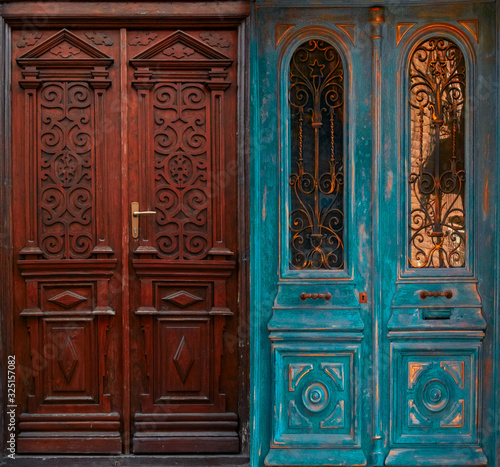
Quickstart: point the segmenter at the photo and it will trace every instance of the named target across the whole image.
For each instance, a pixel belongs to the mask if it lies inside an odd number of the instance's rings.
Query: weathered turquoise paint
[[[385,21],[381,27],[380,124],[374,127],[377,81],[372,78],[372,40],[369,2],[307,1],[260,1],[252,7],[250,50],[251,58],[251,397],[251,465],[430,465],[498,465],[498,396],[494,382],[498,381],[498,280],[497,215],[493,200],[499,200],[496,120],[498,69],[495,28],[498,17],[496,2],[436,4],[417,2],[398,7],[396,2],[385,2]],[[407,58],[414,44],[439,33],[457,43],[466,57],[468,82],[467,164],[468,267],[458,270],[412,270],[406,267],[406,217],[408,145],[407,86]],[[287,224],[289,154],[287,84],[289,60],[295,48],[309,38],[323,38],[335,46],[343,58],[345,73],[346,119],[344,152],[346,164],[346,270],[326,273],[288,271]],[[422,400],[424,380],[418,380],[424,371],[426,379],[444,381],[450,402],[442,417],[427,415],[430,425],[415,412],[411,401]],[[329,397],[323,410],[308,410],[307,390],[310,386]],[[300,292],[328,292],[333,296],[330,302],[300,301]],[[419,290],[454,290],[453,298],[420,298]],[[478,38],[466,27],[457,21],[478,20]],[[397,44],[397,24],[412,24]],[[449,418],[462,409],[462,427]],[[368,304],[359,304],[358,293],[368,292]],[[376,135],[380,137],[379,158],[372,159],[377,152]],[[377,382],[376,345],[380,351]]]

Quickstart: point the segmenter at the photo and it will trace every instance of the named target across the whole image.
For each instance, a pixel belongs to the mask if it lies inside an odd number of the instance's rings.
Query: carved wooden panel
[[[235,255],[238,251],[238,232],[228,224],[238,225],[237,102],[237,61],[238,31],[234,22],[224,29],[217,19],[217,29],[153,30],[76,28],[60,29],[46,24],[41,32],[14,30],[12,39],[13,179],[15,258],[15,352],[24,370],[19,389],[19,452],[50,453],[185,452],[237,452],[240,448],[238,433],[238,346],[225,344],[224,329],[238,337],[238,279]],[[138,241],[124,236],[131,201],[138,201],[142,210],[156,210],[158,214],[140,221]],[[129,262],[128,289],[123,287],[122,267]]]
[[[91,403],[95,404],[99,402],[98,393],[99,365],[97,352],[99,348],[95,316],[79,318],[43,318],[40,345],[49,366],[43,368],[40,376],[43,380],[44,391],[43,404],[58,403]]]
[[[103,160],[105,148],[104,112],[105,91],[110,85],[107,68],[113,63],[113,59],[81,38],[67,30],[62,30],[46,39],[17,59],[22,71],[23,78],[18,83],[24,90],[25,148],[26,156],[30,162],[26,167],[25,183],[28,205],[26,211],[26,243],[22,253],[42,256],[48,259],[80,259],[87,258],[96,253],[111,253],[108,236],[107,208],[105,202],[107,189],[102,182],[106,179],[106,165]],[[103,187],[96,191],[96,184]]]
[[[226,151],[228,137],[223,134],[224,124],[227,120],[225,98],[226,91],[231,85],[229,68],[234,60],[207,44],[214,41],[219,49],[221,43],[228,48],[231,43],[222,36],[216,40],[210,36],[177,31],[153,43],[150,47],[133,57],[130,61],[135,70],[133,84],[137,91],[137,103],[139,134],[138,151],[151,155],[143,162],[140,183],[144,187],[140,203],[154,208],[157,212],[154,231],[149,224],[141,228],[141,241],[136,253],[145,254],[155,254],[162,258],[187,260],[210,259],[215,255],[225,256],[234,254],[227,246],[227,214],[225,192],[228,181]],[[136,38],[132,38],[128,44],[137,45]],[[150,44],[151,35],[146,38],[144,45]],[[149,124],[154,121],[154,128]]]
[[[73,311],[90,311],[94,309],[95,305],[95,283],[83,283],[81,282],[77,285],[70,283],[63,284],[59,283],[49,283],[40,285],[40,308],[48,312]]]
[[[145,376],[139,383],[146,384],[141,400],[141,406],[135,418],[134,452],[185,452],[194,435],[197,445],[194,450],[211,450],[233,452],[237,449],[238,441],[236,434],[236,415],[226,410],[226,398],[221,389],[221,362],[223,350],[223,335],[226,319],[232,317],[233,313],[227,306],[227,280],[234,270],[234,262],[228,261],[168,264],[157,260],[138,259],[133,261],[136,272],[140,278],[142,301],[135,313],[139,318],[144,336]],[[179,436],[183,436],[187,444],[178,444]],[[161,428],[151,430],[156,422],[161,422]],[[190,427],[181,424],[189,416]]]
[[[47,258],[85,258],[90,256],[95,243],[95,214],[93,206],[96,197],[93,134],[93,93],[88,84],[84,82],[52,82],[43,84],[39,94],[41,126],[39,139],[40,143],[40,161],[36,164],[40,168],[39,177],[39,245]]]
[[[19,392],[26,394],[26,400],[20,401],[19,452],[95,452],[112,453],[121,451],[120,416],[118,412],[116,384],[107,384],[117,375],[116,368],[110,370],[108,357],[109,335],[116,299],[111,297],[110,288],[117,264],[111,244],[120,245],[120,238],[110,234],[110,222],[117,219],[110,202],[117,199],[109,190],[109,166],[113,165],[117,153],[110,143],[115,136],[104,128],[112,113],[108,104],[115,91],[111,78],[115,49],[108,49],[115,43],[116,33],[96,31],[69,31],[65,29],[18,39],[14,57],[16,66],[13,77],[13,133],[19,136],[14,152],[13,168],[16,182],[15,210],[22,213],[15,226],[18,276],[16,289],[26,291],[18,299],[18,312],[16,352],[23,367],[23,387]],[[118,332],[113,321],[113,333]]]
[[[206,402],[210,400],[210,379],[211,367],[210,354],[212,346],[210,341],[211,329],[210,317],[196,318],[187,316],[174,318],[157,318],[156,327],[155,346],[158,350],[159,355],[155,364],[155,403],[164,402],[188,403],[201,402]]]
[[[478,389],[480,382],[478,376],[478,366],[479,344],[473,342],[461,343],[460,349],[448,349],[444,343],[430,345],[393,344],[394,366],[392,370],[394,379],[393,384],[394,390],[393,411],[395,428],[393,436],[395,444],[407,444],[422,443],[426,445],[477,443]],[[429,346],[436,350],[428,350]]]
[[[155,292],[156,302],[156,309],[163,311],[179,312],[183,310],[189,310],[189,312],[207,310],[210,306],[210,301],[213,292],[211,283],[199,283],[195,284],[189,283],[177,283],[173,282],[168,284],[162,283],[157,283]]]
[[[154,208],[158,212],[154,240],[160,256],[171,259],[202,259],[206,257],[211,245],[211,231],[210,190],[209,179],[211,172],[208,126],[209,106],[210,99],[205,86],[195,83],[160,83],[153,90],[154,123],[154,177],[155,181]],[[169,55],[178,57],[178,51]]]
[[[359,434],[356,430],[357,421],[359,416],[357,387],[359,383],[359,345],[341,345],[324,343],[321,349],[316,345],[306,351],[303,345],[295,346],[290,343],[273,345],[276,381],[277,385],[276,390],[274,428],[274,445],[285,443],[290,446],[309,447],[344,445],[359,445]]]
[[[133,447],[135,452],[167,452],[208,451],[233,452],[238,450],[237,419],[233,409],[228,409],[222,381],[227,381],[230,373],[222,373],[224,346],[223,331],[228,322],[234,327],[237,310],[234,254],[236,250],[235,231],[228,228],[230,222],[237,223],[236,203],[237,182],[234,112],[236,101],[234,54],[234,36],[227,31],[180,30],[130,32],[128,38],[131,68],[129,74],[133,88],[132,120],[137,122],[138,136],[130,138],[130,146],[138,155],[137,198],[141,207],[157,213],[140,223],[137,241],[132,243],[133,266],[139,285],[135,305],[136,327],[143,337],[144,346],[138,346],[138,355],[144,355],[134,376],[143,389],[141,398],[136,400]],[[236,355],[225,355],[229,363]]]

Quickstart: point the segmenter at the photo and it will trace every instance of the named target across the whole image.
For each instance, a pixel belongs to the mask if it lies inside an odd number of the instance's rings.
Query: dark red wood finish
[[[12,129],[14,274],[13,347],[18,363],[18,452],[23,453],[145,453],[236,452],[240,451],[239,426],[238,286],[238,235],[237,60],[238,30],[234,27],[139,28],[53,27],[34,29],[14,27],[12,33]],[[138,239],[131,238],[131,202],[139,201],[141,210],[156,210],[157,215],[140,217]]]
[[[220,386],[224,327],[229,324],[231,334],[236,332],[236,264],[234,260],[237,251],[236,142],[236,79],[235,54],[236,34],[229,31],[177,30],[128,31],[129,79],[135,91],[130,94],[129,121],[138,131],[129,131],[129,153],[136,163],[129,167],[139,175],[130,177],[130,194],[144,209],[157,211],[156,220],[152,217],[141,218],[140,238],[132,242],[133,255],[131,271],[138,279],[132,281],[131,328],[141,330],[144,345],[138,338],[132,345],[137,358],[132,381],[141,391],[132,394],[132,405],[135,409],[133,448],[135,452],[164,451],[182,452],[188,446],[197,451],[239,451],[235,398],[227,404]],[[236,349],[227,348],[225,357],[231,366],[230,352],[236,357]],[[224,371],[223,375],[236,374],[237,367]]]

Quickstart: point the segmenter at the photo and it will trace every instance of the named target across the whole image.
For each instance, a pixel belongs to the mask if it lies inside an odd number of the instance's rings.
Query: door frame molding
[[[220,465],[249,465],[249,375],[250,371],[249,342],[249,212],[249,65],[248,27],[250,6],[245,0],[225,1],[214,4],[193,2],[125,2],[120,0],[109,2],[81,2],[74,0],[63,2],[41,2],[29,1],[11,2],[0,4],[0,154],[0,214],[0,269],[2,273],[0,284],[0,371],[6,375],[7,358],[13,347],[13,325],[10,319],[13,305],[13,277],[14,269],[12,245],[12,174],[10,97],[11,79],[11,27],[41,28],[106,27],[116,29],[127,27],[160,27],[176,27],[182,20],[182,27],[232,27],[238,32],[237,57],[238,89],[237,101],[238,111],[237,134],[238,185],[239,239],[239,329],[236,338],[239,351],[238,406],[240,445],[240,453],[233,455],[176,455],[60,456],[15,455],[15,465],[32,466],[35,458],[37,465],[66,466],[69,460],[74,466],[94,466],[100,459],[107,464],[112,460],[118,466],[164,466],[166,457],[174,465],[198,466],[209,465],[216,457]],[[6,406],[7,402],[5,386],[0,384],[0,460],[6,459],[8,433]]]

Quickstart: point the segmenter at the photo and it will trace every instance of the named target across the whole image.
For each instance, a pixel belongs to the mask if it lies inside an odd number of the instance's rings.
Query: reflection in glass
[[[466,70],[463,54],[457,45],[448,39],[434,37],[420,44],[410,58],[409,83],[411,118],[411,167],[409,177],[410,193],[409,236],[410,251],[409,266],[415,268],[432,267],[436,268],[463,267],[465,263],[466,236],[465,231],[465,173],[464,166],[465,98]]]

